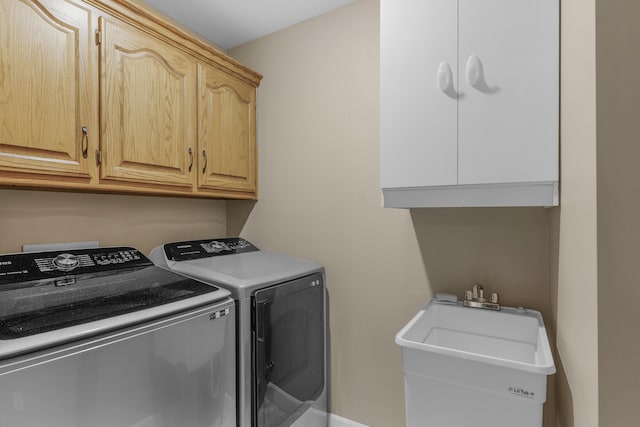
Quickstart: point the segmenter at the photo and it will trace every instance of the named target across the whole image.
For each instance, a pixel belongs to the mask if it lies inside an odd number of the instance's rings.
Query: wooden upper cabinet
[[[256,198],[255,97],[261,76],[197,38],[177,28],[148,6],[124,0],[0,0],[0,185],[33,188],[245,199]]]
[[[89,74],[95,72],[90,63],[91,42],[89,32],[91,15],[89,11],[75,4],[60,0],[1,0],[0,5],[0,171],[64,176],[89,179],[88,149],[95,149],[95,139],[89,139],[97,125]]]
[[[102,43],[100,63],[101,125],[102,137],[101,141],[102,161],[100,173],[102,179],[174,185],[192,187],[194,179],[191,170],[195,167],[196,131],[196,62],[194,58],[174,47],[118,21],[101,18]]]
[[[198,159],[198,185],[200,189],[222,189],[254,193],[256,188],[255,104],[256,87],[208,65],[198,64]]]

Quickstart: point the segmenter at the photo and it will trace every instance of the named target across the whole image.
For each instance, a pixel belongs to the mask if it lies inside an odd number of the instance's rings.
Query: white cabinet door
[[[500,206],[545,206],[558,204],[559,3],[554,0],[381,0],[380,66],[381,90],[380,100],[381,178],[385,207]]]
[[[380,96],[381,122],[381,188],[416,187],[427,185],[455,185],[457,181],[457,38],[458,6],[456,0],[381,0],[381,92]]]
[[[558,109],[559,29],[557,0],[459,0],[459,74],[460,88],[458,138],[458,184],[490,184],[556,181],[558,177]]]

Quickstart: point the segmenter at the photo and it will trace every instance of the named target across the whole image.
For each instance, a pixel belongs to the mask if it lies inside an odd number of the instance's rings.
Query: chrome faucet
[[[486,309],[495,310],[500,310],[500,306],[498,300],[499,298],[496,292],[491,293],[489,300],[486,299],[484,295],[484,287],[480,284],[474,284],[472,290],[467,290],[465,293],[465,297],[463,302],[464,306],[469,307]]]

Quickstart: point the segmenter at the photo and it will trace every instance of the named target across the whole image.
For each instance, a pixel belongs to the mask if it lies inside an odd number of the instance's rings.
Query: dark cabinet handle
[[[207,166],[207,159],[206,150],[203,150],[202,154],[203,156],[204,161],[204,165],[202,171],[203,175],[205,173]]]
[[[189,172],[191,172],[193,164],[193,152],[191,147],[188,148],[188,153],[190,157],[190,161],[188,169]]]
[[[265,366],[266,370],[265,377],[266,383],[269,383],[271,379],[273,372],[275,366],[273,362],[267,362]]]
[[[89,142],[88,129],[86,126],[82,126],[82,153],[82,157],[86,159],[88,156],[88,148]]]

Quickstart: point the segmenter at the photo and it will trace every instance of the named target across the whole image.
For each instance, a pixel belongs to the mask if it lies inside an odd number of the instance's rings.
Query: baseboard
[[[334,414],[330,414],[329,418],[329,422],[328,426],[331,427],[368,427],[367,425],[356,422]]]

